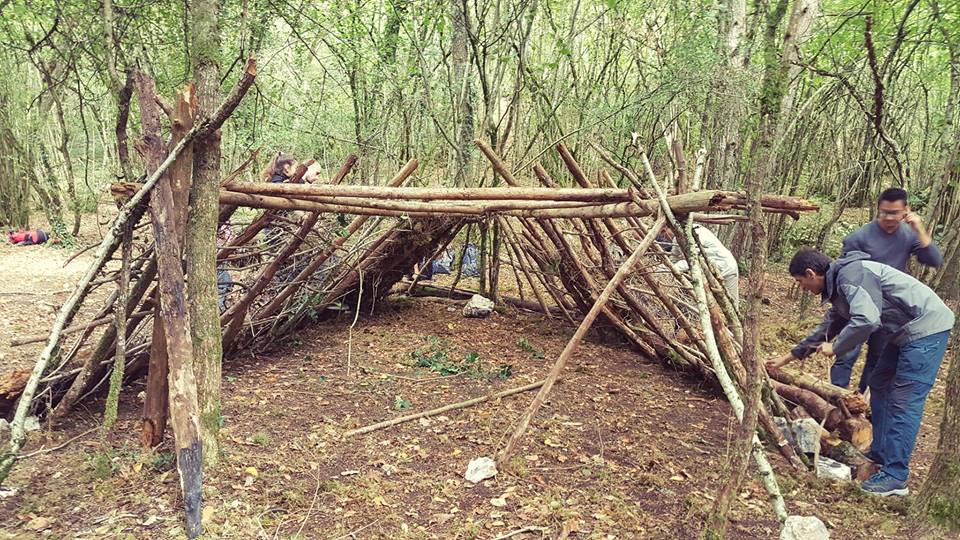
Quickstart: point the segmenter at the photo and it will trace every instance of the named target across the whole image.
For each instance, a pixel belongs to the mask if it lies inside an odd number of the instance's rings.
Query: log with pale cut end
[[[797,386],[780,382],[774,377],[772,384],[777,393],[789,401],[800,406],[813,418],[823,423],[824,427],[831,432],[836,431],[842,440],[847,441],[861,451],[865,451],[869,446],[872,440],[872,426],[869,421],[860,414],[846,417],[842,409],[833,405],[821,396],[810,390]]]
[[[869,449],[873,438],[872,425],[867,419],[861,416],[855,416],[844,420],[838,425],[837,430],[841,439],[849,442],[860,451],[865,452]]]
[[[842,411],[815,393],[799,387],[781,383],[775,379],[770,382],[777,393],[791,403],[799,406],[814,419],[823,423],[827,430],[832,431],[837,428],[844,419]]]
[[[869,410],[869,406],[863,396],[857,392],[840,387],[818,379],[808,374],[789,371],[784,369],[768,368],[768,372],[772,378],[782,383],[794,386],[808,390],[818,395],[839,407],[845,407],[850,414],[855,415],[864,413]]]

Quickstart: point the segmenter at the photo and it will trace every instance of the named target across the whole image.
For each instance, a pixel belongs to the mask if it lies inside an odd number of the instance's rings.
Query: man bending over
[[[823,321],[846,320],[846,324],[831,343],[825,333],[826,328],[822,322],[804,343],[819,343],[816,350],[828,357],[844,355],[862,345],[874,332],[881,332],[887,343],[870,375],[873,439],[868,457],[881,466],[881,470],[860,485],[863,490],[874,495],[906,495],[910,459],[917,437],[927,396],[936,378],[955,319],[953,313],[931,289],[916,279],[890,266],[869,260],[869,254],[853,250],[835,261],[815,250],[801,250],[790,260],[789,271],[800,287],[812,293],[821,295],[822,301],[832,303]],[[790,361],[782,359],[767,364],[771,367],[779,367]]]

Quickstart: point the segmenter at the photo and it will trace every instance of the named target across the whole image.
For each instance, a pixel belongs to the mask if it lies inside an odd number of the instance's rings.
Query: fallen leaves
[[[54,521],[53,519],[41,516],[36,516],[29,520],[25,526],[26,529],[36,532],[39,532],[49,528],[53,525]]]

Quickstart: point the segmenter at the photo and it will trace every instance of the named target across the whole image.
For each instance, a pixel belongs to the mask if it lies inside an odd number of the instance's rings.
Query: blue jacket
[[[955,319],[954,314],[930,288],[916,279],[890,266],[869,260],[871,255],[858,251],[850,251],[831,264],[826,274],[822,302],[831,302],[831,307],[815,330],[791,351],[794,357],[805,358],[822,342],[833,339],[833,352],[842,357],[864,343],[873,332],[882,331],[888,335],[892,343],[899,345],[952,329]],[[836,337],[827,334],[838,320],[848,321]]]

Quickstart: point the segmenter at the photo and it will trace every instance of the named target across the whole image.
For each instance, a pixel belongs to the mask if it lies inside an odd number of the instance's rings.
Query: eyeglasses
[[[879,216],[882,218],[900,218],[906,214],[906,210],[897,210],[891,211],[883,210],[879,210]]]

